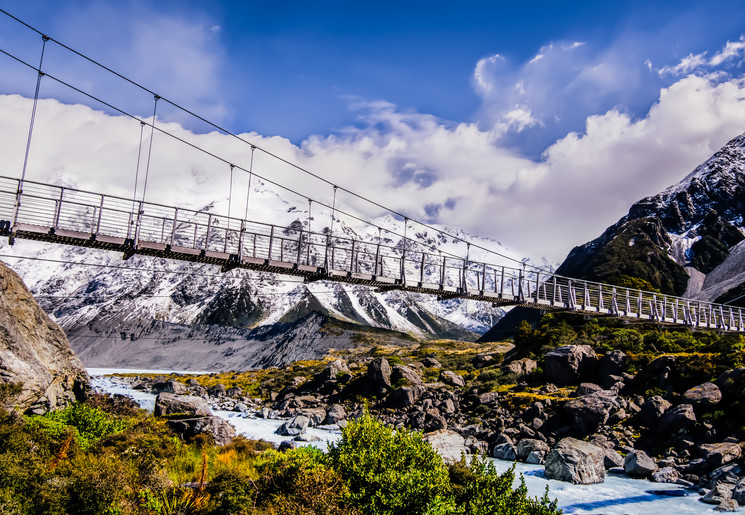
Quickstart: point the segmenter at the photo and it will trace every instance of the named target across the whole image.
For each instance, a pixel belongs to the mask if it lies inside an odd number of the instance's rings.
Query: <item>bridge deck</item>
[[[398,246],[387,245],[380,241],[362,241],[334,235],[309,232],[301,228],[280,226],[62,187],[0,176],[0,237],[19,238],[122,252],[125,258],[138,254],[221,266],[224,271],[240,268],[304,277],[306,281],[324,280],[365,285],[383,290],[401,290],[437,296],[441,299],[462,298],[492,303],[497,306],[520,305],[541,309],[559,309],[601,314],[725,331],[745,332],[741,308],[664,295],[442,255],[410,239]]]

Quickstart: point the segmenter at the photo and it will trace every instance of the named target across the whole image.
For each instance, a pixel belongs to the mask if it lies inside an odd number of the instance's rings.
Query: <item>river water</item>
[[[558,500],[559,507],[567,514],[580,514],[679,515],[717,513],[712,506],[700,502],[698,494],[675,485],[654,483],[643,480],[636,480],[621,476],[607,475],[604,483],[593,485],[577,485],[544,478],[543,466],[516,463],[516,471],[524,476],[530,495],[540,497],[548,485],[550,497]],[[170,373],[170,371],[123,370],[88,368],[93,386],[97,391],[127,395],[135,399],[143,409],[153,410],[155,395],[131,389],[127,383],[106,375],[118,372],[139,373]],[[253,439],[262,439],[277,444],[288,438],[273,433],[283,421],[257,418],[245,418],[242,414],[234,412],[216,411],[215,415],[222,417],[235,427],[238,433]],[[339,430],[310,428],[306,434],[320,438],[313,444],[325,450],[329,442],[337,441],[340,436]],[[499,472],[507,471],[514,463],[500,460],[493,460]],[[665,491],[672,495],[659,495],[658,491]]]

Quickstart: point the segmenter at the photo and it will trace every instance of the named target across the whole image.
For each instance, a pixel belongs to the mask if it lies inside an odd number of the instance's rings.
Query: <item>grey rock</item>
[[[290,440],[285,440],[280,443],[278,450],[281,452],[285,452],[289,450],[298,449],[299,445],[296,441]]]
[[[475,368],[482,368],[495,362],[494,356],[490,354],[478,354],[472,359],[472,363]]]
[[[722,398],[722,394],[719,388],[712,382],[708,382],[692,388],[686,391],[682,396],[681,403],[691,404],[695,408],[709,408],[719,403]]]
[[[226,445],[230,443],[236,435],[234,428],[222,418],[215,416],[205,416],[187,419],[168,420],[167,424],[173,431],[189,439],[191,439],[200,434],[206,434],[212,436],[216,444],[221,445]]]
[[[426,367],[429,368],[433,368],[437,369],[442,368],[441,364],[436,358],[432,357],[427,357],[422,360],[422,364]]]
[[[479,394],[478,398],[479,404],[491,404],[497,401],[499,397],[498,392],[487,392]]]
[[[395,365],[392,370],[391,379],[392,384],[395,384],[402,380],[406,381],[412,385],[421,385],[423,382],[419,374],[413,369],[407,366],[401,365]]]
[[[576,388],[575,394],[577,397],[581,397],[587,395],[600,391],[604,391],[602,387],[596,384],[592,383],[582,383]]]
[[[72,349],[64,332],[45,314],[19,276],[0,261],[0,383],[14,383],[20,385],[20,391],[2,400],[2,407],[42,413],[52,409],[63,407],[76,400],[83,400],[90,391],[89,378],[85,368]]]
[[[672,406],[671,403],[659,396],[652,396],[644,401],[639,412],[639,421],[648,427],[654,427],[659,421],[664,413]]]
[[[719,505],[715,509],[716,511],[725,512],[734,512],[738,510],[739,506],[738,502],[733,499],[726,499],[721,501]]]
[[[745,481],[743,478],[739,478],[732,491],[732,497],[740,506],[745,506]]]
[[[511,443],[503,443],[495,446],[492,452],[492,456],[497,459],[511,461],[515,461],[517,458],[517,448]]]
[[[304,408],[300,410],[299,414],[304,416],[309,419],[309,426],[314,427],[323,424],[325,420],[327,414],[325,409],[321,408]]]
[[[374,359],[369,363],[367,371],[367,376],[376,386],[385,387],[391,387],[391,375],[392,371],[388,361],[384,358],[380,357]]]
[[[546,456],[550,450],[550,448],[548,444],[540,440],[527,438],[520,440],[517,446],[517,458],[521,461],[529,463],[539,464],[544,462]],[[532,461],[527,461],[530,456]]]
[[[169,393],[173,394],[182,395],[187,393],[187,388],[185,384],[172,380],[164,382],[158,382],[154,384],[150,392],[154,394],[165,393]]]
[[[668,466],[660,469],[652,473],[650,477],[651,481],[661,483],[676,483],[680,478],[680,473],[673,467]]]
[[[324,420],[324,424],[337,424],[341,421],[346,419],[346,411],[342,405],[338,404],[332,404],[328,409]]]
[[[718,468],[740,458],[742,454],[742,449],[740,445],[736,443],[730,443],[724,442],[722,443],[704,444],[699,446],[699,451],[704,459],[713,467]]]
[[[638,478],[646,478],[658,470],[658,467],[654,460],[647,455],[643,450],[635,450],[626,455],[624,462],[624,470],[629,477]]]
[[[321,438],[317,436],[313,435],[309,435],[305,433],[297,435],[293,440],[295,441],[302,442],[316,442],[321,441]]]
[[[460,460],[462,454],[468,454],[470,450],[466,447],[464,437],[454,431],[448,430],[427,433],[423,436],[423,440],[429,443],[432,447],[445,461],[452,462]]]
[[[664,435],[668,435],[684,433],[691,429],[696,423],[696,417],[692,405],[688,404],[682,404],[666,411],[662,416],[657,426],[657,432]]]
[[[557,348],[549,352],[544,356],[545,372],[548,379],[560,386],[564,386],[573,384],[577,384],[584,378],[591,376],[597,362],[597,357],[595,351],[588,345],[566,345]]]
[[[389,396],[387,400],[388,405],[393,408],[405,408],[414,405],[421,397],[425,390],[422,386],[411,386],[413,387],[404,386],[393,391]]]
[[[199,397],[191,396],[182,396],[166,393],[159,393],[155,400],[154,413],[155,416],[161,416],[175,414],[184,414],[200,416],[211,416],[212,412],[205,400]]]
[[[226,394],[226,389],[224,385],[220,383],[219,383],[208,389],[208,391],[209,395],[213,397],[224,397]]]
[[[618,407],[617,396],[614,392],[604,390],[600,390],[576,399],[572,399],[564,404],[563,409],[568,415],[574,428],[583,434],[588,434],[596,431],[600,426],[608,421],[611,409]]]
[[[443,383],[456,387],[463,387],[465,384],[463,377],[451,371],[441,371],[439,378]]]
[[[326,382],[336,380],[338,376],[350,372],[348,365],[343,360],[337,359],[327,364],[325,368],[318,374],[315,378],[321,382]]]
[[[716,469],[710,473],[710,478],[709,487],[712,488],[719,483],[734,485],[739,481],[742,475],[742,470],[740,466],[734,463],[730,463]]]
[[[604,449],[589,443],[571,438],[564,438],[557,443],[547,456],[545,466],[545,476],[550,479],[555,479],[576,484],[593,484],[603,482],[605,477],[604,459],[605,455]]]
[[[519,379],[525,376],[530,374],[537,369],[537,361],[527,358],[522,359],[513,361],[506,365],[503,369],[506,373],[515,375]]]
[[[599,377],[617,376],[624,372],[628,358],[621,350],[614,350],[609,352],[600,358],[598,365],[598,373]]]
[[[276,434],[284,436],[296,436],[305,432],[311,422],[305,415],[297,415],[290,420],[282,424],[275,432]]]
[[[706,493],[700,500],[705,503],[710,504],[720,504],[721,502],[732,498],[732,494],[734,485],[722,483],[719,483]]]
[[[732,370],[727,371],[720,375],[716,382],[717,385],[724,394],[729,395],[734,394],[742,390],[745,385],[745,367],[739,367]]]
[[[243,391],[240,387],[236,386],[230,388],[226,390],[226,395],[229,397],[236,399],[241,398],[243,395]]]
[[[624,457],[618,452],[612,449],[605,449],[604,466],[608,469],[624,466]]]

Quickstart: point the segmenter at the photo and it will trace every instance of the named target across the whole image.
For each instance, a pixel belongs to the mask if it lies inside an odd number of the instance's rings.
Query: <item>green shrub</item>
[[[50,412],[42,416],[49,421],[60,423],[74,428],[78,431],[80,448],[85,449],[102,438],[123,431],[127,426],[126,422],[109,414],[98,408],[94,408],[82,403],[74,403],[64,409]],[[53,423],[47,427],[52,428]]]
[[[425,514],[432,503],[440,503],[447,497],[450,490],[447,471],[440,456],[422,438],[419,432],[392,429],[373,419],[368,413],[358,420],[350,422],[342,431],[342,437],[338,444],[332,445],[329,451],[329,461],[349,487],[348,500],[351,505],[370,515],[385,514]]]

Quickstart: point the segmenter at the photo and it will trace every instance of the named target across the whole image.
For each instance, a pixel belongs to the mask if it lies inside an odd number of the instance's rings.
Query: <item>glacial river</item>
[[[607,475],[604,483],[593,485],[576,485],[544,478],[542,466],[518,463],[515,470],[524,476],[530,494],[539,497],[543,495],[545,488],[549,486],[549,496],[558,500],[559,507],[567,514],[685,515],[690,514],[715,513],[714,506],[701,503],[697,492],[686,490],[676,485],[660,484],[642,480],[635,480],[622,476]],[[88,368],[94,387],[97,391],[127,395],[133,398],[145,409],[153,410],[155,395],[131,389],[127,383],[105,375],[118,372],[139,373],[170,373],[171,371],[119,370],[96,368]],[[234,426],[238,433],[253,439],[261,439],[278,444],[287,438],[273,433],[283,421],[254,418],[244,418],[242,414],[234,412],[216,411],[216,415],[222,417]],[[325,449],[327,443],[338,440],[340,434],[338,430],[327,430],[311,428],[307,433],[321,440],[311,443]],[[500,472],[509,469],[514,463],[494,459],[495,465]],[[654,491],[668,491],[671,495],[660,495]]]

